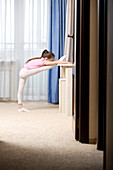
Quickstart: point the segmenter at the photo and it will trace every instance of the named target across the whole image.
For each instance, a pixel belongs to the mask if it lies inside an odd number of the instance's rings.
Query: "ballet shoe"
[[[22,108],[17,110],[20,112],[30,112],[30,111],[24,108]]]
[[[65,55],[63,56],[58,60],[63,61],[65,60],[67,56]]]

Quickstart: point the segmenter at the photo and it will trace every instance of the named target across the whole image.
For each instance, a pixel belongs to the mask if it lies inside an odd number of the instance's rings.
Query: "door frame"
[[[89,143],[89,66],[90,48],[90,0],[80,0],[80,50],[79,67],[79,141],[85,143]]]

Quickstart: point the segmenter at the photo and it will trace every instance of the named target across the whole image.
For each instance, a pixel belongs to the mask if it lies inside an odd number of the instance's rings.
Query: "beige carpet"
[[[29,113],[25,112],[19,113],[17,110],[17,103],[10,103],[0,102],[0,170],[65,170],[103,170],[103,152],[97,150],[95,145],[82,144],[74,140],[74,136],[72,131],[71,118],[59,112],[58,105],[48,104],[49,103],[28,102],[24,103],[25,108],[29,109],[30,111]]]

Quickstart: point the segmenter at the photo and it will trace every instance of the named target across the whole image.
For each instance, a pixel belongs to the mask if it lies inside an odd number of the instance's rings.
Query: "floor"
[[[74,136],[72,130],[71,117],[59,112],[58,105],[50,104],[43,102],[44,103],[38,102],[25,102],[23,106],[31,111],[29,112],[17,112],[17,103],[13,102],[0,102],[0,170],[65,170],[103,170],[103,152],[97,150],[95,145],[82,144],[74,139]]]

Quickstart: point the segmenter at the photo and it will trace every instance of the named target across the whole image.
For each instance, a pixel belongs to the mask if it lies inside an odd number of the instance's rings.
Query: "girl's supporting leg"
[[[20,78],[19,83],[18,93],[17,96],[18,100],[18,104],[20,104],[21,106],[22,102],[22,96],[25,84],[26,80],[27,79]]]
[[[18,111],[20,112],[24,112],[22,111],[27,112],[29,112],[29,110],[28,110],[24,108],[23,109],[22,101],[22,97],[25,84],[26,80],[27,79],[20,78],[19,82],[18,95],[17,94],[18,102]]]

